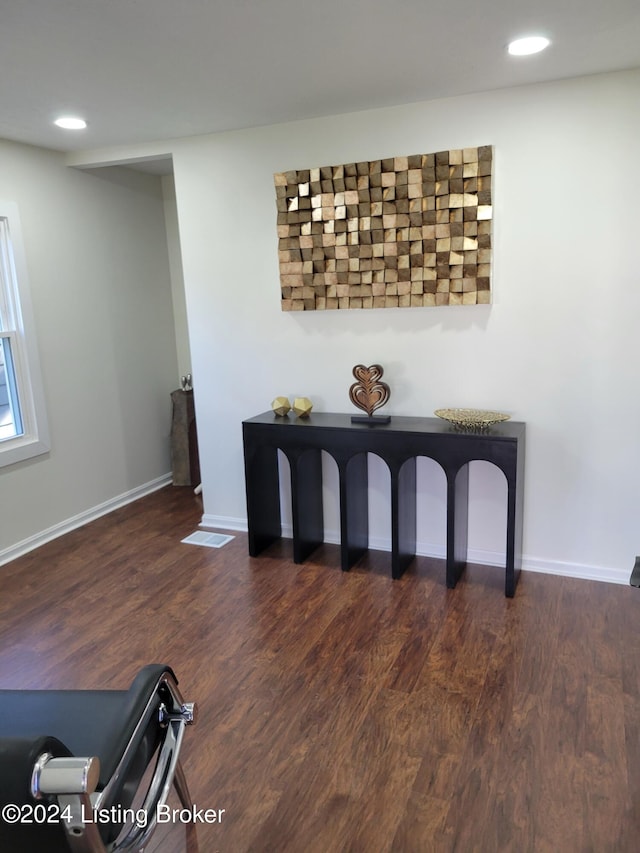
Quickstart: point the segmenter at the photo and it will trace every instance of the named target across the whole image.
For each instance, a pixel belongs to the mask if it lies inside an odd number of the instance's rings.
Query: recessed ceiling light
[[[69,116],[63,116],[55,120],[54,124],[61,128],[69,130],[81,130],[87,127],[86,121],[82,118]]]
[[[543,36],[531,36],[517,39],[509,43],[508,48],[509,55],[520,56],[524,56],[537,53],[549,46],[550,40]]]

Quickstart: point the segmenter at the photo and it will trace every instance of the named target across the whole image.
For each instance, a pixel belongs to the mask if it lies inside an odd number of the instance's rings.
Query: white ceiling
[[[314,0],[0,0],[0,137],[66,151],[159,140],[373,108],[606,71],[640,67],[640,0]],[[552,47],[538,56],[516,59],[508,56],[505,49],[510,38],[540,32],[552,38]],[[82,115],[90,122],[87,131],[72,133],[57,129],[51,122],[62,111]]]

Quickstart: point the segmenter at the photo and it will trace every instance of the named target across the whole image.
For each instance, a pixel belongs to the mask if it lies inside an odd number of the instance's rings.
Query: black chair
[[[183,702],[173,671],[168,666],[153,664],[142,668],[128,690],[0,690],[0,850],[9,853],[102,853],[114,851],[141,851],[149,841],[173,784],[185,810],[193,807],[179,757],[185,727],[195,721],[195,704]],[[187,850],[194,853],[198,850],[194,826],[187,824]],[[147,792],[142,796],[148,776]]]

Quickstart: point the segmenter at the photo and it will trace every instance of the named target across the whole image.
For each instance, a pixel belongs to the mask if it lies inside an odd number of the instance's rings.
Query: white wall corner
[[[0,566],[5,564],[73,530],[83,526],[117,509],[156,491],[172,483],[172,475],[168,473],[70,518],[0,551]]]

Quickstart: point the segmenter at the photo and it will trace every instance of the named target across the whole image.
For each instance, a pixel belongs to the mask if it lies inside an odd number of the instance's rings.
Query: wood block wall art
[[[278,215],[279,260],[282,311],[306,310],[411,307],[485,304],[490,303],[492,199],[492,145],[274,174]]]

